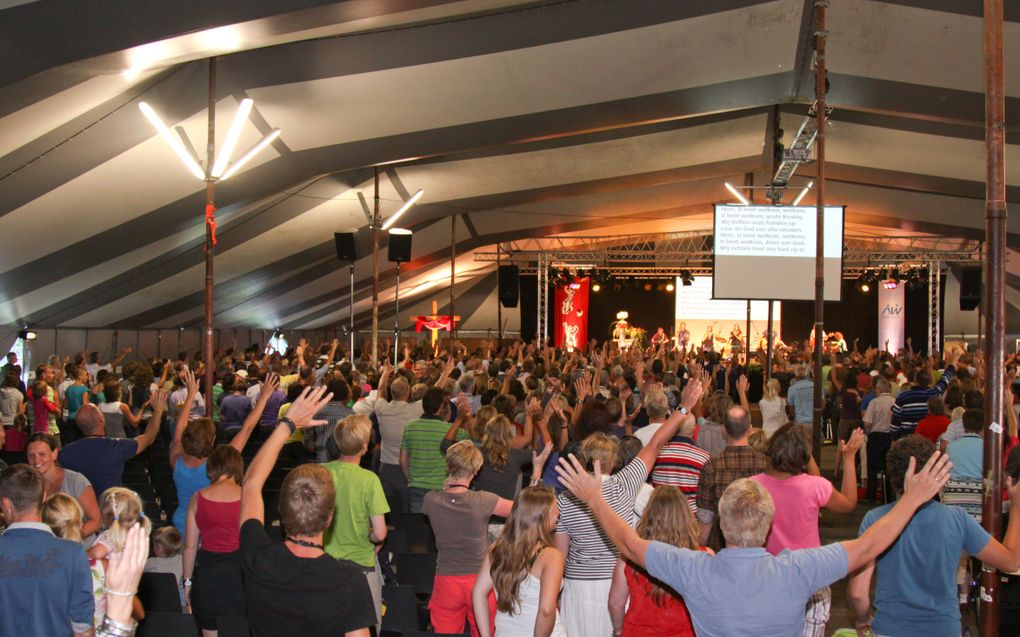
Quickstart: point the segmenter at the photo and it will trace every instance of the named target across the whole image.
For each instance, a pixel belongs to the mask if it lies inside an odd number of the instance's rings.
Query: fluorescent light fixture
[[[211,172],[212,177],[218,178],[223,174],[229,160],[235,148],[244,125],[253,107],[253,100],[249,98],[245,98],[240,103],[222,147],[217,154],[216,159]]]
[[[382,230],[386,230],[404,213],[420,199],[423,194],[423,189],[419,189],[412,197],[405,202],[403,206],[399,209],[384,222],[381,227]]]
[[[270,144],[274,140],[279,137],[282,131],[277,127],[268,134],[225,171],[219,179],[224,181],[234,174],[264,148]]]
[[[160,134],[196,178],[204,180],[206,176],[200,165],[188,152],[183,145],[179,138],[172,133],[155,112],[146,102],[139,102],[139,107],[143,114]]]
[[[749,201],[733,186],[728,182],[723,182],[726,189],[738,199],[741,204],[746,206],[749,205]]]
[[[412,231],[408,229],[400,228],[391,228],[388,232],[393,235],[411,235]]]
[[[803,198],[805,197],[809,190],[813,185],[813,181],[807,184],[792,202],[792,205],[795,206],[799,205]]]

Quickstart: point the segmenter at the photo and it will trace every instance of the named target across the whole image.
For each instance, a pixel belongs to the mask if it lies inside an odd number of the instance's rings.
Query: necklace
[[[452,488],[461,488],[468,489],[469,485],[457,483],[450,483],[452,484],[445,485],[444,489],[448,490]]]
[[[324,551],[324,547],[323,544],[319,544],[298,539],[292,536],[287,535],[285,539],[287,541],[302,547],[318,549]]]

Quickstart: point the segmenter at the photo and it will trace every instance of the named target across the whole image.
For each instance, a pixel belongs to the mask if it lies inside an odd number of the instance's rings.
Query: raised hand
[[[849,458],[853,458],[866,440],[865,432],[860,428],[856,428],[851,435],[849,441],[839,441],[839,453],[840,453]]]
[[[911,456],[904,480],[904,493],[903,498],[909,498],[918,506],[930,500],[943,488],[950,478],[950,470],[953,464],[949,460],[948,455],[935,451],[920,471],[915,472],[916,459]]]
[[[739,394],[746,394],[748,390],[749,386],[749,381],[746,375],[742,375],[738,379],[736,383],[736,389]]]
[[[312,419],[333,397],[332,393],[326,393],[326,386],[321,386],[315,388],[307,387],[286,413],[286,417],[292,421],[297,428],[305,428],[324,425],[329,421],[322,419],[318,420]]]
[[[184,377],[187,388],[190,395],[194,395],[198,393],[199,387],[199,383],[194,372],[190,370],[184,371]]]
[[[594,462],[594,474],[589,474],[573,453],[565,458],[561,457],[555,471],[560,477],[561,483],[580,500],[590,505],[603,496],[601,494],[602,473],[599,459]]]
[[[551,441],[546,443],[541,452],[537,452],[533,450],[532,455],[533,476],[541,476],[542,470],[552,451],[553,445]]]
[[[681,399],[681,403],[689,410],[693,408],[701,397],[705,386],[701,380],[694,378],[687,383],[682,392]]]
[[[541,401],[537,398],[531,398],[526,404],[526,415],[532,418],[532,422],[536,422],[543,417],[543,409],[541,405]],[[548,412],[548,406],[546,410]]]

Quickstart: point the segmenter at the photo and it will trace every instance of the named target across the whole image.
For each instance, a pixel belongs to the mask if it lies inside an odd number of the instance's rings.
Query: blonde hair
[[[448,477],[466,478],[475,474],[481,468],[484,459],[480,450],[469,440],[462,440],[449,447],[445,456]]]
[[[43,522],[48,525],[57,537],[76,542],[82,542],[81,528],[84,512],[79,502],[67,493],[57,492],[46,499],[43,504],[41,514]]]
[[[281,487],[279,506],[281,521],[287,533],[294,535],[312,536],[328,527],[332,521],[336,495],[335,488],[328,470],[317,464],[303,464],[289,472],[285,478]]]
[[[755,481],[745,478],[736,480],[727,487],[718,503],[720,527],[727,544],[733,548],[756,548],[764,545],[775,514],[775,508],[771,496],[765,488]]]
[[[767,456],[770,442],[768,436],[764,430],[760,428],[753,428],[748,436],[748,442],[749,446]]]
[[[481,442],[481,450],[485,459],[498,471],[502,471],[509,459],[513,433],[513,426],[505,415],[500,414],[488,421],[484,426]]]
[[[779,397],[781,386],[779,380],[774,377],[767,382],[763,393],[762,400],[773,400]]]
[[[337,446],[342,456],[354,456],[361,453],[363,447],[369,442],[372,432],[372,425],[370,420],[366,415],[356,414],[346,417],[338,422],[333,433]]]
[[[686,496],[675,486],[663,485],[654,489],[635,529],[639,537],[647,540],[661,542],[681,548],[695,550],[701,546],[700,533]],[[652,580],[651,596],[655,604],[660,607],[664,606],[668,597],[676,594],[659,585],[655,580]]]
[[[488,421],[496,417],[498,413],[495,407],[490,404],[482,406],[476,414],[469,433],[474,440],[480,441],[484,436],[484,429]]]
[[[181,552],[183,544],[183,539],[181,533],[176,527],[170,526],[165,526],[153,532],[152,537],[153,548],[157,556],[166,557],[171,557],[175,556]]]
[[[122,551],[126,538],[127,532],[136,522],[140,521],[147,534],[151,528],[151,523],[144,515],[142,509],[142,502],[137,493],[129,489],[121,487],[111,487],[103,492],[100,501],[100,516],[102,524],[114,546],[114,552]]]
[[[549,524],[549,512],[557,497],[551,488],[543,486],[523,488],[515,501],[502,533],[492,545],[490,554],[491,562],[490,573],[496,595],[498,611],[506,613],[518,612],[520,605],[519,586],[527,576],[535,557],[545,548],[553,546],[552,531]]]
[[[603,432],[595,432],[583,440],[580,447],[578,457],[581,462],[591,471],[596,460],[600,461],[601,471],[605,474],[611,473],[615,467],[618,454],[618,439]]]

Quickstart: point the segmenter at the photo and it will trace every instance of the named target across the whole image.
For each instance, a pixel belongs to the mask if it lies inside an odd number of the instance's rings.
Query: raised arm
[[[533,398],[527,405],[525,411],[525,418],[524,429],[521,435],[514,436],[511,442],[511,447],[516,449],[525,448],[531,445],[533,441],[535,428],[535,418],[541,418],[542,412],[540,401]]]
[[[377,395],[381,399],[386,400],[387,392],[388,390],[393,369],[390,363],[387,361],[383,367],[383,371],[379,379]]]
[[[133,352],[133,348],[127,347],[122,351],[111,361],[110,365],[114,370],[126,357],[126,356]]]
[[[833,491],[823,508],[840,513],[849,513],[855,509],[858,498],[856,470],[854,457],[865,441],[865,436],[861,428],[856,428],[847,442],[840,441],[838,451],[843,457],[843,465],[844,471],[841,489],[837,491]]]
[[[141,453],[154,442],[159,430],[167,405],[168,389],[159,389],[151,398],[153,412],[143,434],[135,438],[137,449],[136,455]]]
[[[750,406],[748,399],[749,380],[748,380],[747,376],[742,374],[738,379],[736,383],[736,387],[741,407],[749,414],[751,413]]]
[[[445,383],[456,366],[455,355],[451,352],[445,364],[442,373],[437,381],[435,386],[442,387]]]
[[[254,407],[249,413],[242,425],[241,429],[235,435],[232,439],[229,444],[239,452],[241,452],[246,444],[254,428],[261,418],[263,412],[268,401],[276,389],[279,385],[279,378],[277,375],[269,372],[263,382],[259,396]]]
[[[187,425],[191,408],[197,394],[199,386],[198,382],[193,371],[189,370],[185,372],[185,377],[187,389],[187,395],[185,401],[179,405],[175,425],[174,437],[169,450],[169,458],[170,466],[174,467],[179,456],[183,453],[182,440],[183,432]]]
[[[285,417],[280,419],[277,426],[255,456],[245,476],[242,491],[240,513],[240,520],[242,524],[250,518],[264,522],[264,506],[261,493],[266,480],[273,468],[284,444],[294,430],[328,424],[326,420],[313,420],[314,415],[332,398],[332,393],[326,393],[326,387],[309,388],[305,389],[301,395],[290,407]]]

